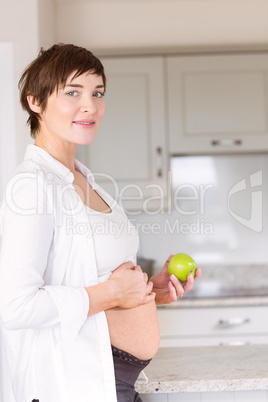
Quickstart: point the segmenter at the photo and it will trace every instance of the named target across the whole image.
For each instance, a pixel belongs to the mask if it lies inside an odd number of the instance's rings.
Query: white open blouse
[[[28,145],[23,163],[16,169],[7,186],[5,199],[0,210],[0,235],[2,239],[0,255],[0,336],[1,402],[29,402],[36,398],[43,402],[91,402],[116,402],[116,396],[113,363],[107,321],[104,312],[88,317],[89,301],[87,293],[84,288],[108,279],[111,273],[118,265],[129,260],[135,262],[138,245],[137,233],[118,204],[94,182],[93,176],[85,166],[78,162],[76,167],[82,172],[92,186],[111,207],[112,213],[108,214],[96,213],[84,205],[73,187],[73,174],[63,165],[42,149],[34,145]]]

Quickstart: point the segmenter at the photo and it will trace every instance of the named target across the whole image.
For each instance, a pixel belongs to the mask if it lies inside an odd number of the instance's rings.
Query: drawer
[[[268,306],[251,306],[249,307],[208,308],[185,309],[165,308],[158,308],[158,315],[161,337],[172,336],[212,336],[236,334],[261,334],[268,333]]]

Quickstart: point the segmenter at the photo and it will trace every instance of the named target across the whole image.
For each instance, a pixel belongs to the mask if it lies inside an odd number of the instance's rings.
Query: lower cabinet
[[[218,307],[194,308],[158,307],[158,316],[160,328],[160,347],[173,347],[212,346],[244,345],[249,344],[268,344],[268,306],[244,306],[242,307]]]

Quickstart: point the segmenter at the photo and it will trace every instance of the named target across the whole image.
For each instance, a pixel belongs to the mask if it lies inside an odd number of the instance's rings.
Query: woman
[[[106,80],[101,62],[88,50],[72,45],[60,44],[41,51],[36,59],[27,67],[20,80],[21,104],[30,116],[28,120],[35,143],[28,146],[24,160],[14,173],[7,186],[5,199],[0,212],[2,242],[0,254],[0,294],[1,332],[7,365],[6,369],[12,385],[8,401],[29,402],[36,400],[43,402],[93,402],[141,401],[134,389],[134,383],[140,373],[157,351],[159,344],[159,331],[155,304],[168,303],[176,300],[193,287],[194,278],[190,275],[185,283],[181,283],[173,276],[169,277],[166,262],[162,271],[149,280],[147,276],[136,263],[136,254],[138,250],[138,237],[135,229],[131,227],[125,214],[116,202],[96,184],[90,171],[74,158],[77,144],[90,144],[95,138],[105,109],[103,96],[105,92]],[[99,224],[103,228],[120,225],[121,231],[120,237],[114,236],[112,230],[93,230]],[[201,276],[198,268],[196,277]]]

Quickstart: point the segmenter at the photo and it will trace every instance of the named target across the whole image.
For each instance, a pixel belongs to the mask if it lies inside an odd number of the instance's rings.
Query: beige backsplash
[[[219,265],[215,264],[214,266],[208,265],[202,267],[202,277],[200,278],[200,282],[210,282],[216,284],[216,282],[220,282],[222,288],[243,288],[247,289],[262,288],[268,288],[268,265]]]

